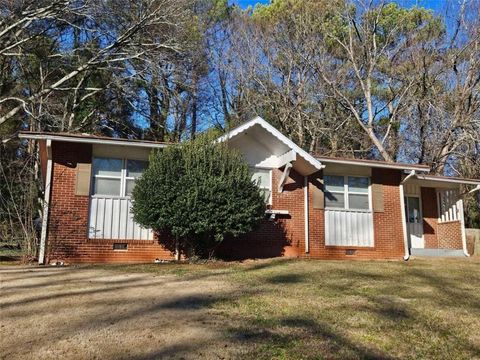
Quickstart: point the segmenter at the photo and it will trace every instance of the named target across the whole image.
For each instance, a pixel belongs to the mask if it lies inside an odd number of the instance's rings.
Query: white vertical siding
[[[373,220],[373,213],[368,211],[325,209],[325,244],[328,246],[349,246],[372,247],[374,246]]]
[[[118,198],[100,197],[96,196],[91,198],[89,222],[89,238],[94,239],[118,239],[141,240],[153,240],[153,233],[151,229],[145,229],[133,221],[133,215],[130,210],[131,208],[131,199],[127,198]]]

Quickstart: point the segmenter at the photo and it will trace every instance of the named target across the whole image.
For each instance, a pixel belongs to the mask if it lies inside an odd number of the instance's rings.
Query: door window
[[[407,197],[406,200],[406,214],[407,222],[412,223],[420,223],[421,221],[420,204],[420,199],[417,197]]]

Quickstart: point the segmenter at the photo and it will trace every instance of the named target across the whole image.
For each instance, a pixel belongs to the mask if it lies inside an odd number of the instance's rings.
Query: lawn
[[[225,359],[379,359],[402,358],[465,359],[480,358],[480,261],[472,259],[416,259],[408,262],[308,261],[275,259],[242,263],[213,263],[202,265],[167,265],[89,266],[62,268],[0,267],[1,285],[0,356],[6,359],[35,358],[122,359],[190,358]]]

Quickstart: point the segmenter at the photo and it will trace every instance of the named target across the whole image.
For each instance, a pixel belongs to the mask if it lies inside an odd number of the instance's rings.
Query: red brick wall
[[[277,169],[272,171],[272,204],[271,208],[277,210],[288,210],[289,215],[276,215],[275,220],[265,220],[258,229],[236,239],[230,239],[223,242],[218,250],[218,256],[228,259],[265,258],[282,256],[295,257],[299,255],[299,251],[304,242],[304,189],[303,191],[304,177],[292,170],[287,180],[282,193],[278,193],[278,183],[282,175],[282,171]]]
[[[437,229],[439,242],[439,249],[463,249],[462,236],[461,229],[461,225],[460,221],[451,221],[453,222],[440,223],[437,225]]]
[[[305,254],[304,189],[304,177],[292,170],[282,193],[278,193],[277,188],[282,170],[273,170],[272,208],[276,210],[288,210],[289,215],[277,215],[276,220],[265,220],[257,230],[238,239],[227,240],[219,248],[218,253],[221,257],[233,259],[284,256],[303,257],[317,259],[334,259],[357,258],[363,259],[394,258],[402,258],[404,251],[399,188],[401,174],[398,170],[372,169],[372,182],[382,184],[384,196],[384,212],[374,212],[374,248],[325,247],[324,214],[323,209],[313,209],[312,184],[321,176],[321,172],[309,177],[309,224],[310,252]],[[59,259],[71,262],[152,262],[155,258],[172,259],[174,254],[159,243],[158,239],[153,241],[129,240],[88,240],[87,233],[89,196],[75,196],[76,166],[78,162],[87,163],[91,161],[92,151],[91,145],[53,142],[53,184],[52,188],[47,247],[49,260]],[[447,248],[461,248],[461,235],[459,223],[444,224],[438,228],[435,189],[422,188],[422,198],[426,247],[439,246],[436,238],[442,238],[441,244]],[[116,242],[128,242],[128,251],[114,251],[111,246]],[[347,254],[351,249],[354,254]]]
[[[422,187],[421,190],[423,223],[424,240],[426,249],[434,249],[438,248],[438,243],[436,231],[437,227],[438,217],[438,210],[437,205],[436,192],[434,188],[430,188]]]
[[[401,213],[399,185],[401,176],[400,172],[396,170],[376,169],[372,169],[372,182],[382,184],[384,196],[384,212],[374,212],[374,247],[368,248],[341,247],[325,246],[324,217],[324,211],[320,209],[313,209],[311,191],[309,191],[310,247],[310,253],[301,256],[318,259],[340,259],[353,258],[368,259],[391,258],[402,258],[404,253],[403,230],[401,220]],[[322,175],[318,174],[317,177]]]
[[[47,244],[47,261],[58,260],[64,260],[68,262],[152,262],[155,258],[166,259],[171,259],[173,255],[156,241],[124,240],[89,240],[87,236],[89,196],[76,196],[75,191],[77,162],[90,163],[92,155],[92,146],[87,144],[53,142],[52,146],[53,164],[53,185],[51,191],[51,197]],[[115,242],[128,243],[128,251],[114,251],[112,247]]]
[[[423,224],[425,247],[427,249],[462,249],[463,247],[460,221],[455,221],[443,223],[438,223],[438,211],[436,191],[434,188],[421,187],[422,206],[423,218],[424,219]]]

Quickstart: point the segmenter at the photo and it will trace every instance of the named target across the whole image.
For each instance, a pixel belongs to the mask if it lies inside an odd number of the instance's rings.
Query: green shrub
[[[249,167],[240,154],[223,143],[217,143],[210,137],[204,136],[184,144],[171,146],[157,151],[151,155],[149,167],[138,181],[133,191],[133,212],[135,221],[142,225],[167,236],[161,238],[173,238],[181,250],[189,256],[211,257],[215,249],[227,236],[236,237],[254,229],[264,216],[265,208],[264,201],[256,185],[252,182]]]

